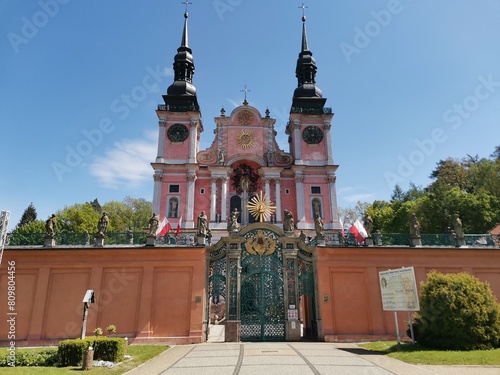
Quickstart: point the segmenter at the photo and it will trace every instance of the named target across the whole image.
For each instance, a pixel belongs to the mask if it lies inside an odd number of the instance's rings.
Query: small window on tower
[[[311,189],[311,194],[321,194],[321,187],[319,186],[312,186]]]
[[[285,194],[290,194],[290,190],[289,189],[285,189]]]
[[[169,192],[172,193],[178,193],[180,190],[180,186],[178,185],[169,185]]]
[[[200,189],[200,194],[205,194],[205,189],[203,188]]]

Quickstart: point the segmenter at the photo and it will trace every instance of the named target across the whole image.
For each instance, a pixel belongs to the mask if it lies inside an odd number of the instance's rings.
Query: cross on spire
[[[247,99],[247,93],[251,91],[252,90],[247,89],[247,86],[245,85],[243,90],[240,90],[240,92],[244,92],[244,100],[243,104],[246,105],[248,104]]]
[[[302,5],[297,8],[303,9],[302,10],[302,14],[303,12],[302,19],[304,23],[306,18],[305,15],[305,9],[309,8],[306,6],[305,5],[303,2]]]
[[[188,11],[188,5],[189,5],[193,4],[187,0],[182,2],[181,3],[181,4],[185,4],[186,8],[186,14]]]

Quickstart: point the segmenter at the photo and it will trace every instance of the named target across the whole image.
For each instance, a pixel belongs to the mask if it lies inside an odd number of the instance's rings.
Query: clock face
[[[188,138],[189,132],[188,128],[184,125],[179,123],[175,124],[173,124],[167,131],[167,135],[170,141],[173,142],[183,142]]]
[[[323,137],[323,133],[321,129],[319,127],[315,126],[307,126],[303,131],[302,135],[304,140],[307,144],[318,144],[322,141]]]

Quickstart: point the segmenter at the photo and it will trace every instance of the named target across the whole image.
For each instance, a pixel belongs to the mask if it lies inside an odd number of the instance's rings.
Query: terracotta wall
[[[96,302],[89,309],[86,334],[90,336],[95,328],[115,324],[119,336],[127,336],[136,341],[149,342],[157,341],[177,343],[191,343],[203,341],[204,296],[205,292],[205,252],[203,248],[184,248],[180,249],[135,247],[96,249],[92,248],[24,249],[6,249],[0,271],[0,315],[7,317],[7,267],[9,261],[15,261],[16,299],[16,342],[18,346],[35,344],[80,336],[82,324],[83,306],[82,300],[87,289],[95,290]],[[0,319],[0,344],[6,345],[8,328],[6,319]]]
[[[318,286],[320,310],[324,337],[326,341],[392,338],[396,335],[394,312],[383,312],[378,273],[390,269],[414,266],[419,291],[421,282],[426,280],[426,274],[433,269],[445,273],[454,273],[463,271],[475,276],[482,281],[487,281],[500,303],[500,250],[461,249],[395,248],[321,248],[317,249],[318,261]],[[407,312],[398,312],[398,324],[401,335],[406,333],[406,323],[409,319]]]

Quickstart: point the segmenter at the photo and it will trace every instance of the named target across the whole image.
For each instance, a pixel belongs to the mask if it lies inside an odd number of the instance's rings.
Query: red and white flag
[[[177,237],[180,232],[181,227],[182,215],[179,219],[178,225],[175,232],[175,237]]]
[[[166,234],[173,228],[166,217],[164,217],[157,230],[156,235],[164,236]]]
[[[367,236],[367,233],[360,221],[358,218],[354,224],[353,224],[349,230],[349,232],[353,234],[358,243],[362,243]]]

